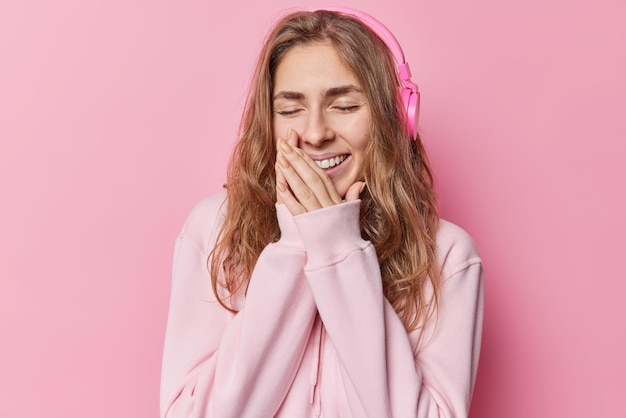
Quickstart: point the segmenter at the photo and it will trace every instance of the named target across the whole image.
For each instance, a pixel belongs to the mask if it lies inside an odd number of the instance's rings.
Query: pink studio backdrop
[[[3,417],[152,417],[157,415],[160,362],[169,293],[170,264],[174,240],[188,211],[200,198],[220,190],[252,66],[263,35],[283,8],[321,4],[269,0],[250,4],[202,2],[8,0],[0,3],[0,336],[0,403]],[[389,25],[403,45],[423,94],[421,129],[435,169],[443,216],[467,228],[479,246],[486,268],[486,315],[480,368],[472,412],[473,418],[582,417],[626,417],[624,401],[626,289],[624,272],[626,119],[625,4],[622,0],[416,1],[343,2],[367,10]]]

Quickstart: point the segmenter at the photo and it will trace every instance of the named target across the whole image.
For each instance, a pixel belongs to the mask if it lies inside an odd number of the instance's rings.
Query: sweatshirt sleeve
[[[266,247],[257,261],[243,304],[238,313],[233,315],[218,303],[213,293],[207,267],[208,254],[214,238],[216,225],[211,221],[219,216],[216,203],[205,201],[193,210],[176,242],[173,270],[170,307],[165,341],[161,385],[161,417],[176,418],[203,417],[236,418],[273,416],[280,406],[297,371],[317,312],[309,289],[302,272],[306,257],[299,241],[291,238],[298,233],[290,218],[281,220],[282,239]]]
[[[349,407],[353,416],[366,418],[467,417],[476,372],[482,322],[482,268],[471,239],[459,228],[444,222],[444,227],[437,239],[443,267],[443,280],[437,314],[424,330],[413,331],[409,337],[395,311],[383,294],[380,269],[374,247],[360,237],[359,220],[359,200],[300,215],[295,218],[307,255],[305,274],[324,325],[337,353]]]

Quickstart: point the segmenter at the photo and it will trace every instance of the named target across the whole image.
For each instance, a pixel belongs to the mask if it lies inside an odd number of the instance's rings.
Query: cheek
[[[352,140],[351,143],[353,150],[360,153],[364,152],[367,148],[371,140],[370,124],[370,120],[369,115],[355,120],[351,130],[352,132],[351,136]]]
[[[368,147],[371,140],[371,136],[369,132],[367,132],[363,134],[360,145],[360,150],[364,152],[367,148]]]
[[[285,139],[288,128],[290,127],[294,128],[294,126],[290,125],[288,121],[284,120],[277,120],[275,119],[272,124],[273,128],[273,136],[276,142],[278,138],[282,138]]]
[[[356,136],[353,145],[354,149],[359,155],[359,159],[362,159],[371,141],[371,137],[369,132],[362,132],[357,138]]]

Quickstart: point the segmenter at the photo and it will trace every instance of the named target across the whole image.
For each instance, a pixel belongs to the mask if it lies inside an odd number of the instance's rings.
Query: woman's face
[[[362,87],[352,71],[342,62],[331,44],[323,43],[316,43],[294,47],[286,53],[277,68],[274,77],[273,106],[273,127],[275,139],[285,138],[289,127],[298,133],[298,146],[326,171],[340,196],[344,197],[349,187],[357,181],[362,180],[365,150],[370,140],[370,131],[371,121],[370,110]]]

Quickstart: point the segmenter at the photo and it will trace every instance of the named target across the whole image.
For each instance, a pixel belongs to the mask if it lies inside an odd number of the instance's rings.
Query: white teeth
[[[319,161],[315,161],[318,166],[323,169],[328,169],[340,164],[340,163],[344,161],[347,157],[346,155],[340,155],[342,156],[338,156],[328,159],[321,160]]]

